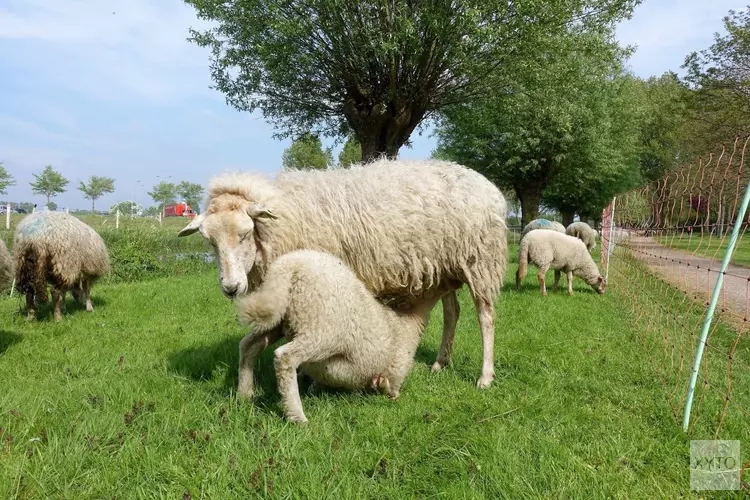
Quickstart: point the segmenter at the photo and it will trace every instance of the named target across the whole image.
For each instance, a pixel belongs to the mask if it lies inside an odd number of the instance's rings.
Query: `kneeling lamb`
[[[92,284],[109,270],[109,255],[104,241],[94,229],[75,217],[63,212],[35,212],[25,217],[18,225],[14,233],[14,257],[16,269],[16,282],[19,292],[26,294],[27,318],[30,320],[35,318],[35,302],[46,303],[48,299],[47,292],[47,282],[51,283],[55,321],[61,320],[61,302],[64,306],[66,292],[70,289],[77,302],[84,304],[87,312],[93,311],[90,295]]]
[[[516,286],[519,291],[521,280],[527,275],[527,266],[530,261],[539,268],[538,278],[543,296],[547,295],[545,279],[546,272],[551,268],[555,270],[554,289],[558,286],[561,269],[567,273],[568,291],[569,295],[573,295],[572,284],[573,275],[581,277],[599,294],[605,293],[606,282],[583,242],[578,238],[554,231],[538,230],[532,230],[521,241],[519,251],[519,265],[516,275]]]
[[[302,408],[296,374],[298,366],[319,384],[349,389],[370,388],[386,393],[393,399],[398,397],[402,382],[411,369],[416,350],[432,309],[444,294],[459,288],[460,282],[445,283],[407,312],[398,312],[380,303],[342,260],[330,254],[309,250],[299,250],[280,256],[269,266],[264,281],[255,291],[236,300],[240,322],[244,325],[252,324],[253,332],[242,339],[240,349],[238,395],[249,399],[253,394],[253,364],[266,347],[285,337],[289,342],[275,350],[275,369],[285,415],[291,421],[300,423],[308,421]]]

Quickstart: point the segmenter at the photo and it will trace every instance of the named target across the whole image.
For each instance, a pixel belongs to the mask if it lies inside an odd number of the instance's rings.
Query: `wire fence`
[[[742,203],[750,178],[746,159],[750,136],[738,137],[707,158],[671,171],[640,188],[617,196],[602,212],[602,267],[609,273],[608,290],[622,296],[639,326],[639,340],[661,382],[674,417],[691,435],[714,439],[738,439],[750,446],[750,335],[747,330],[750,313],[750,238],[744,239],[750,219]],[[729,248],[727,266],[722,271],[722,263]],[[694,394],[689,389],[691,378],[696,382]]]

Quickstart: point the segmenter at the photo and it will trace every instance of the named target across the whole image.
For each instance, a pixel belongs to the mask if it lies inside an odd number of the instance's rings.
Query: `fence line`
[[[746,328],[750,311],[750,242],[743,238],[750,222],[746,210],[750,197],[750,171],[744,164],[750,136],[741,136],[728,145],[723,145],[718,153],[671,171],[640,188],[619,195],[602,213],[602,266],[611,271],[608,290],[624,297],[622,304],[630,308],[639,327],[639,340],[655,371],[677,422],[690,434],[748,440],[750,428],[750,337]]]

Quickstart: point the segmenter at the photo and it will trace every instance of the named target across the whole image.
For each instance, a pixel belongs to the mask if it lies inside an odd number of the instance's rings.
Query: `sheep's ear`
[[[276,219],[279,217],[269,209],[260,204],[256,203],[247,208],[247,214],[252,218],[263,218]]]
[[[184,228],[178,233],[177,237],[182,237],[190,235],[194,233],[199,230],[201,225],[204,221],[206,217],[206,212],[205,212],[195,217],[185,228]]]

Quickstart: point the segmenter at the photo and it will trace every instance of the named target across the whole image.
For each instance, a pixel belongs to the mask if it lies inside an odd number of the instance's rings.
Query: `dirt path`
[[[687,252],[663,246],[650,237],[632,236],[626,245],[632,250],[634,256],[647,263],[653,272],[665,279],[689,294],[695,294],[708,304],[719,273],[721,262],[704,257],[694,256]],[[719,308],[726,307],[741,318],[745,317],[748,311],[750,292],[750,269],[730,264],[726,271],[723,284],[723,292],[718,304]]]

